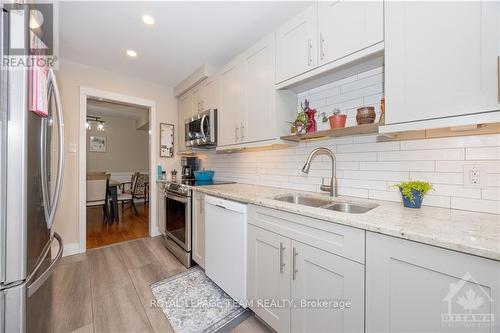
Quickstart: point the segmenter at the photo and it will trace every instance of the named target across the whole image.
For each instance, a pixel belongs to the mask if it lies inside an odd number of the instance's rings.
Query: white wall
[[[315,147],[324,146],[335,152],[338,160],[337,169],[339,195],[394,201],[402,201],[399,192],[391,186],[398,182],[410,179],[431,181],[435,186],[435,190],[424,199],[424,205],[443,207],[500,214],[500,134],[489,135],[471,136],[418,140],[381,142],[376,135],[346,137],[317,141],[304,142],[286,149],[228,154],[216,154],[212,152],[201,154],[202,166],[216,171],[215,178],[253,184],[259,184],[299,190],[318,191],[324,176],[327,183],[331,174],[331,164],[327,158],[322,156],[312,163],[310,174],[306,175],[300,171],[310,151]],[[331,112],[334,107],[339,107],[348,117],[347,125],[355,125],[355,109],[363,104],[376,106],[378,118],[380,99],[383,95],[383,68],[378,68],[299,94],[299,101],[306,97],[311,100],[311,106],[321,111]],[[487,188],[464,188],[463,164],[471,163],[483,165],[487,170]]]
[[[94,122],[92,129],[87,132],[87,158],[86,162],[87,168],[87,172],[101,171],[112,172],[132,172],[136,171],[143,172],[149,172],[149,134],[147,130],[136,130],[136,119],[113,117],[106,116],[101,118],[105,123],[105,131],[97,131],[96,127]],[[106,152],[93,152],[89,150],[89,142],[90,136],[101,136],[106,137]]]
[[[172,87],[162,86],[100,69],[62,60],[60,64],[60,68],[56,73],[61,94],[64,118],[66,154],[63,184],[60,203],[55,222],[55,229],[62,237],[67,248],[72,249],[77,246],[79,240],[78,227],[79,181],[78,177],[79,163],[78,152],[70,153],[67,148],[71,144],[78,146],[79,138],[79,109],[80,87],[83,86],[135,97],[156,101],[157,111],[157,123],[151,126],[159,126],[159,122],[177,123],[177,106]],[[158,157],[159,162],[167,171],[175,168],[180,169],[178,158],[171,159]],[[159,137],[151,139],[156,140],[159,147]]]

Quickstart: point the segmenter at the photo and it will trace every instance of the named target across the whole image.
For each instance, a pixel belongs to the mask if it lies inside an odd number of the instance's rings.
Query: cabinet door
[[[204,107],[205,94],[204,87],[204,83],[202,82],[196,86],[191,89],[191,92],[193,96],[193,100],[192,115],[194,115],[205,110]]]
[[[165,196],[164,187],[162,184],[158,184],[157,205],[157,224],[159,231],[161,234],[165,234],[166,223],[166,219]]]
[[[318,5],[319,45],[319,64],[321,65],[341,58],[361,50],[377,43],[383,41],[383,1],[342,1],[320,1]]]
[[[254,226],[248,225],[248,284],[247,288],[250,307],[254,312],[277,332],[290,332],[290,307],[268,306],[264,306],[257,302],[267,300],[276,302],[286,299],[290,299],[290,259],[291,243],[290,239]]]
[[[218,109],[219,107],[219,91],[220,93],[219,84],[219,79],[216,75],[216,77],[211,77],[206,80],[204,88],[205,90],[204,108],[207,109]]]
[[[193,223],[193,229],[192,233],[193,241],[193,260],[198,263],[201,267],[205,267],[204,263],[205,253],[205,217],[204,208],[205,194],[194,191],[193,194],[193,205],[192,209]]]
[[[274,138],[274,133],[276,117],[276,110],[273,99],[275,91],[274,84],[275,61],[274,44],[274,36],[270,36],[257,44],[253,47],[245,54],[243,62],[244,66],[244,81],[243,92],[245,104],[245,114],[240,121],[240,134],[242,142],[247,142],[260,141]]]
[[[369,232],[367,232],[366,241],[366,332],[496,332],[497,324],[493,327],[491,322],[475,320],[472,316],[478,314],[498,318],[500,314],[498,302],[500,298],[500,262],[481,258],[414,242]]]
[[[296,241],[292,241],[292,280],[291,295],[295,305],[291,311],[291,332],[363,332],[364,328],[364,266],[358,263],[304,244]],[[305,304],[305,300],[317,300],[332,301],[331,306],[321,307],[314,303]],[[334,307],[333,301],[341,301],[350,302],[350,308]]]
[[[470,1],[449,3],[442,1],[431,2],[409,1],[387,1],[385,5],[385,76],[386,124],[390,124],[463,115],[499,109],[498,90],[499,19],[499,1]]]
[[[317,3],[306,9],[301,13],[287,22],[277,30],[276,35],[276,77],[276,81],[281,82],[301,74],[316,67],[318,63],[317,22]]]
[[[241,115],[243,112],[242,89],[242,67],[240,63],[235,61],[226,67],[221,74],[221,91],[220,95],[221,99],[220,104],[220,109],[218,113],[219,129],[219,134],[218,145],[228,145],[237,143],[241,141],[240,132]]]
[[[178,98],[178,131],[177,129],[178,135],[178,151],[186,150],[185,141],[185,120],[191,116],[192,108],[192,93],[188,92]]]

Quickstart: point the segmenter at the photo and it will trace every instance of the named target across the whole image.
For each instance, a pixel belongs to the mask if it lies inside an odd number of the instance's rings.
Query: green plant
[[[297,112],[296,120],[295,118],[294,124],[298,126],[307,124],[308,119],[306,114],[303,112],[299,112],[298,114]]]
[[[414,190],[421,193],[422,197],[426,195],[430,190],[433,190],[433,186],[431,183],[423,181],[414,181],[410,179],[409,181],[397,183],[393,186],[399,188],[403,196],[410,200],[412,202],[414,202],[415,198],[412,190]]]
[[[334,108],[332,114],[332,115],[339,116],[341,114],[341,110],[337,108]]]

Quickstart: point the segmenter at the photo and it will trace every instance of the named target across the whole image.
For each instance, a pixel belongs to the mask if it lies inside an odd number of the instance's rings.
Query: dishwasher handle
[[[205,199],[205,202],[207,206],[214,206],[214,207],[242,214],[246,214],[247,212],[247,205],[242,203],[237,202],[216,197],[207,195]]]

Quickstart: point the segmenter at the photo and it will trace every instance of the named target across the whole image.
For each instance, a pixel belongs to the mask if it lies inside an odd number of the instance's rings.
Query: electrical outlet
[[[464,187],[473,187],[477,188],[484,187],[487,185],[485,183],[487,179],[487,173],[484,167],[476,164],[465,164],[464,167]]]

